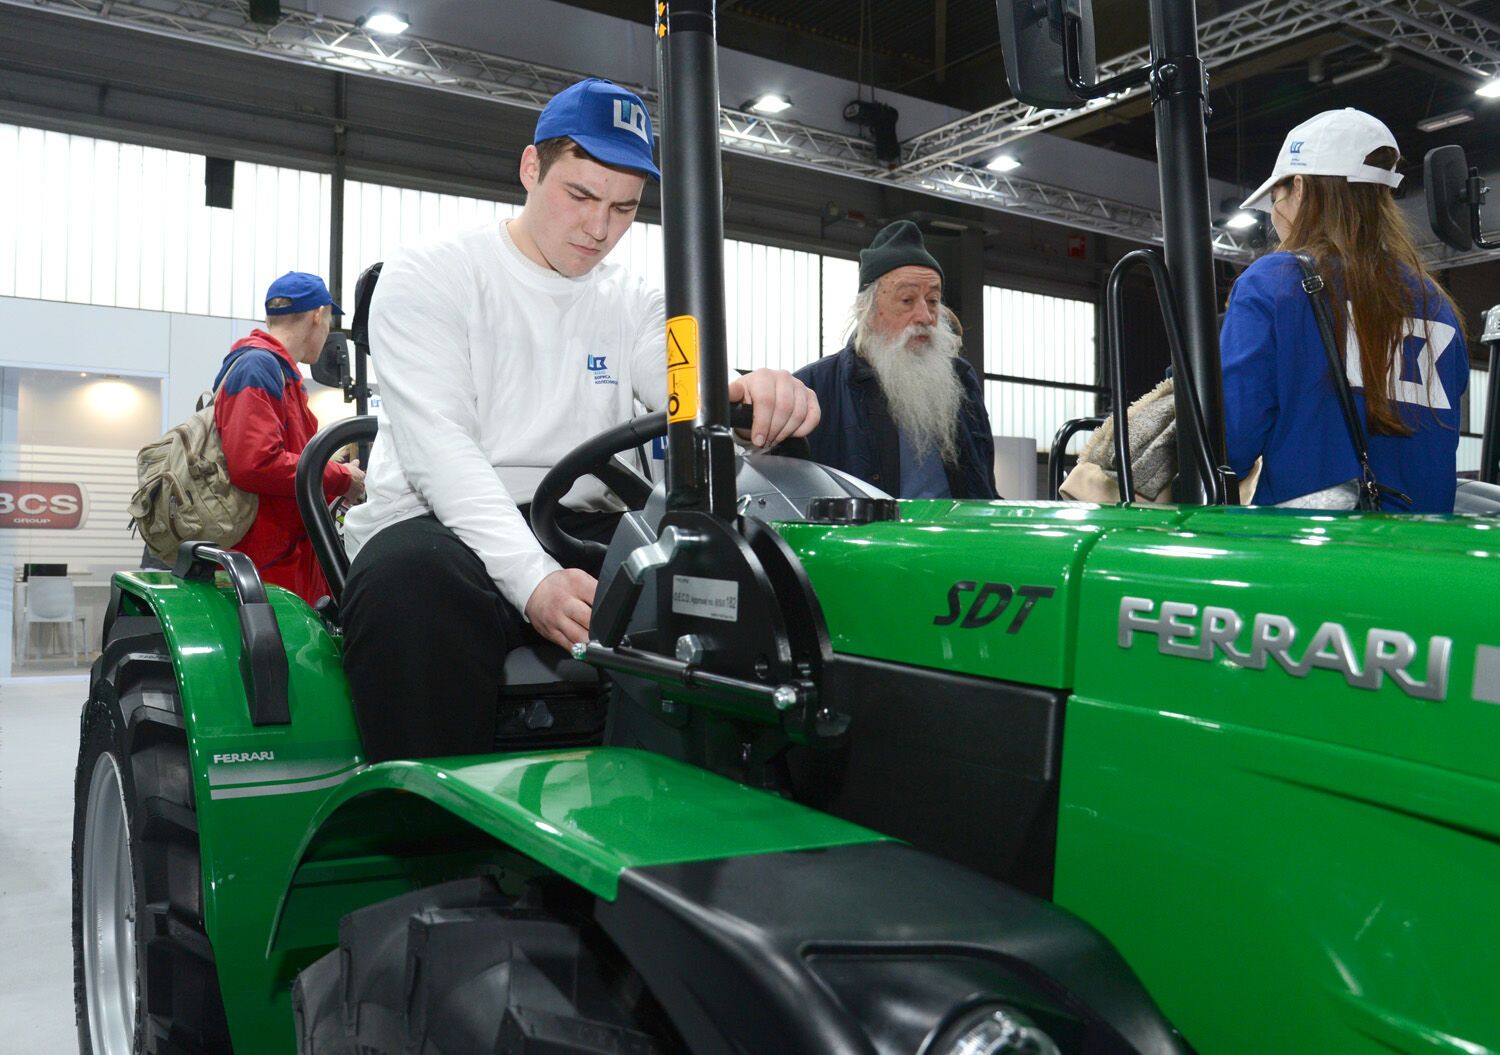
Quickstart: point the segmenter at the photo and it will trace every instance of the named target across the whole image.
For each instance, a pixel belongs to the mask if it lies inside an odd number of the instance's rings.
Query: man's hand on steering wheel
[[[586,571],[573,568],[564,568],[549,574],[536,586],[526,604],[525,612],[534,627],[544,638],[568,650],[574,643],[588,640],[590,619],[598,581]]]
[[[772,447],[788,438],[805,436],[816,427],[820,419],[820,410],[816,394],[787,371],[762,368],[731,381],[727,390],[730,403],[749,403],[753,410],[751,441],[758,448]]]

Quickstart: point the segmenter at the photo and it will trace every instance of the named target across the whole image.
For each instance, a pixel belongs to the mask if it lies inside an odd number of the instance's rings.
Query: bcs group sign
[[[77,484],[24,481],[0,481],[0,528],[61,529],[74,529],[81,525],[84,513],[83,492]]]

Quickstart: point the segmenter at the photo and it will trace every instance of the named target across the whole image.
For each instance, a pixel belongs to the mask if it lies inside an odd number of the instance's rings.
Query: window
[[[355,284],[361,272],[372,264],[384,261],[400,247],[417,244],[483,224],[495,224],[513,217],[519,210],[518,206],[492,200],[349,180],[345,183],[344,208],[343,293],[338,302],[352,313]]]
[[[204,203],[204,156],[0,123],[0,193],[6,201],[32,203],[29,207],[0,210],[0,295],[250,319],[261,317],[265,286],[287,269],[325,273],[329,257],[331,176],[299,170],[240,162],[235,165],[234,208],[212,209]]]
[[[1095,414],[1097,406],[1095,332],[1095,308],[1091,302],[1039,295],[1018,290],[986,286],[984,292],[985,398],[994,434],[1034,438],[1040,451],[1048,450],[1057,431],[1066,420]]]

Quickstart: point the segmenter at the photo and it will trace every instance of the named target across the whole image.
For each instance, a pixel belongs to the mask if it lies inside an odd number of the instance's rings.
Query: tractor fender
[[[360,768],[327,796],[309,825],[285,882],[269,949],[290,948],[307,944],[292,933],[307,916],[306,906],[329,899],[331,886],[380,886],[382,868],[388,876],[398,859],[410,866],[425,854],[482,856],[489,847],[490,867],[505,872],[543,870],[566,878],[604,901],[614,900],[624,871],[647,866],[887,841],[884,835],[675,760],[637,749],[601,747],[518,754],[387,762]],[[433,883],[484,864],[477,860],[450,860],[428,870]]]

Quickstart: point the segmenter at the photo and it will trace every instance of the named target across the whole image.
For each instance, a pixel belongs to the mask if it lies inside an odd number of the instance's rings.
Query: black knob
[[[851,497],[827,497],[814,499],[808,504],[808,522],[832,524],[863,524],[882,521],[893,521],[899,519],[899,505],[894,499]]]

